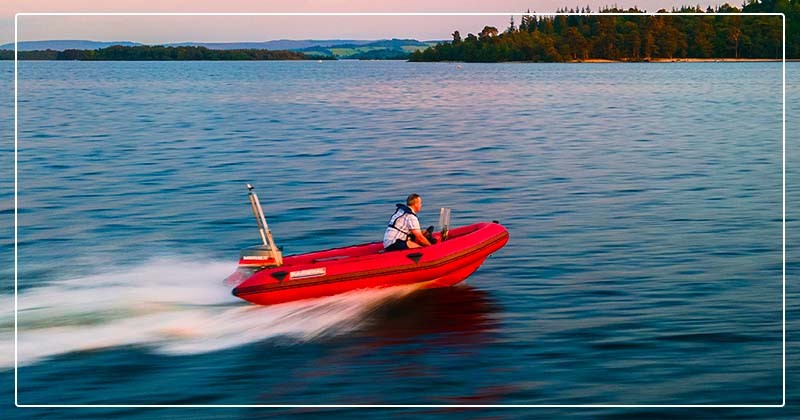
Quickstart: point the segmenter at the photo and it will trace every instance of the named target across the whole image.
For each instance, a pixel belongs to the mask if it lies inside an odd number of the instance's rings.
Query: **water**
[[[781,66],[777,63],[633,64],[615,65],[481,64],[354,62],[156,63],[20,62],[19,123],[19,403],[24,404],[756,404],[782,404]],[[239,249],[259,242],[244,186],[249,181],[260,193],[271,228],[286,255],[380,239],[394,204],[413,191],[423,195],[422,224],[435,224],[440,206],[453,207],[453,225],[498,219],[509,229],[511,241],[462,286],[416,293],[407,289],[360,291],[337,297],[270,307],[255,307],[233,298],[220,281],[233,270]],[[8,396],[13,382],[13,238],[3,234],[0,366]],[[15,409],[19,417],[49,415],[150,418],[157,412],[173,417],[216,418],[218,410],[156,412],[131,409],[70,411]],[[598,409],[578,411],[586,416],[671,415],[669,409]],[[5,170],[1,213],[6,227],[13,223],[13,173]],[[791,416],[785,409],[715,411],[713,416]],[[789,122],[797,109],[797,64],[789,63]],[[476,413],[506,417],[563,413],[520,408]],[[415,409],[388,414],[464,416],[457,410]],[[796,163],[796,123],[789,123],[787,161]],[[11,136],[2,148],[4,168],[13,165]],[[224,411],[235,418],[264,415],[261,410]],[[9,92],[13,66],[3,63],[5,91]],[[797,203],[797,188],[789,184],[789,210]],[[789,212],[789,231],[797,227],[796,214]],[[3,119],[12,122],[8,94]],[[796,261],[789,260],[789,275],[797,273]]]

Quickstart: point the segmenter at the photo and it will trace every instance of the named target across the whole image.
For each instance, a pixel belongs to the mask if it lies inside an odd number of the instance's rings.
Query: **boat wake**
[[[363,326],[369,313],[385,301],[402,297],[414,291],[415,287],[402,287],[356,291],[336,296],[263,307],[247,304],[232,296],[221,280],[231,272],[231,262],[213,262],[197,264],[182,263],[175,259],[156,259],[124,271],[99,273],[88,276],[55,282],[21,292],[18,296],[18,365],[31,364],[43,359],[61,354],[122,346],[141,346],[163,354],[191,354],[215,351],[272,338],[282,338],[281,343],[303,342],[327,336],[346,334]],[[14,366],[14,295],[0,295],[0,370]]]

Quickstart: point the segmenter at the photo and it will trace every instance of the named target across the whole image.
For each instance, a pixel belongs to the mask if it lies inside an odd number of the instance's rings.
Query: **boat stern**
[[[226,286],[234,288],[242,283],[258,271],[268,268],[278,267],[275,257],[280,254],[280,250],[273,251],[268,245],[257,245],[241,250],[237,269],[223,281]]]

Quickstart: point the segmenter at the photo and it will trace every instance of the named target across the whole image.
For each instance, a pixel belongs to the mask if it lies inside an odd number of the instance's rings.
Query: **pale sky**
[[[307,1],[183,0],[103,0],[11,0],[0,3],[0,44],[14,41],[14,14],[25,12],[67,12],[71,13],[102,12],[120,13],[131,12],[143,13],[152,12],[181,13],[298,12],[307,13],[342,12],[378,13],[453,12],[504,13],[500,16],[438,16],[434,17],[412,16],[246,16],[232,17],[210,16],[196,17],[177,16],[20,16],[18,31],[21,40],[83,39],[98,41],[130,41],[146,43],[162,43],[192,41],[214,42],[261,41],[280,39],[364,39],[413,38],[421,40],[448,39],[453,30],[458,30],[464,35],[479,32],[484,25],[492,25],[502,29],[506,28],[511,14],[518,16],[527,10],[543,13],[566,7],[589,6],[594,10],[609,4],[622,8],[637,7],[651,12],[683,5],[696,5],[698,1],[662,0],[577,0],[443,0],[439,1],[423,0],[337,0]],[[699,4],[703,7],[725,2],[715,0]]]

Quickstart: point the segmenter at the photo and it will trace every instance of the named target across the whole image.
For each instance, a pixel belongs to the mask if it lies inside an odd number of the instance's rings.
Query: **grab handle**
[[[448,237],[450,222],[450,213],[451,209],[443,207],[440,210],[440,215],[439,224],[441,235],[441,241],[445,241]]]

